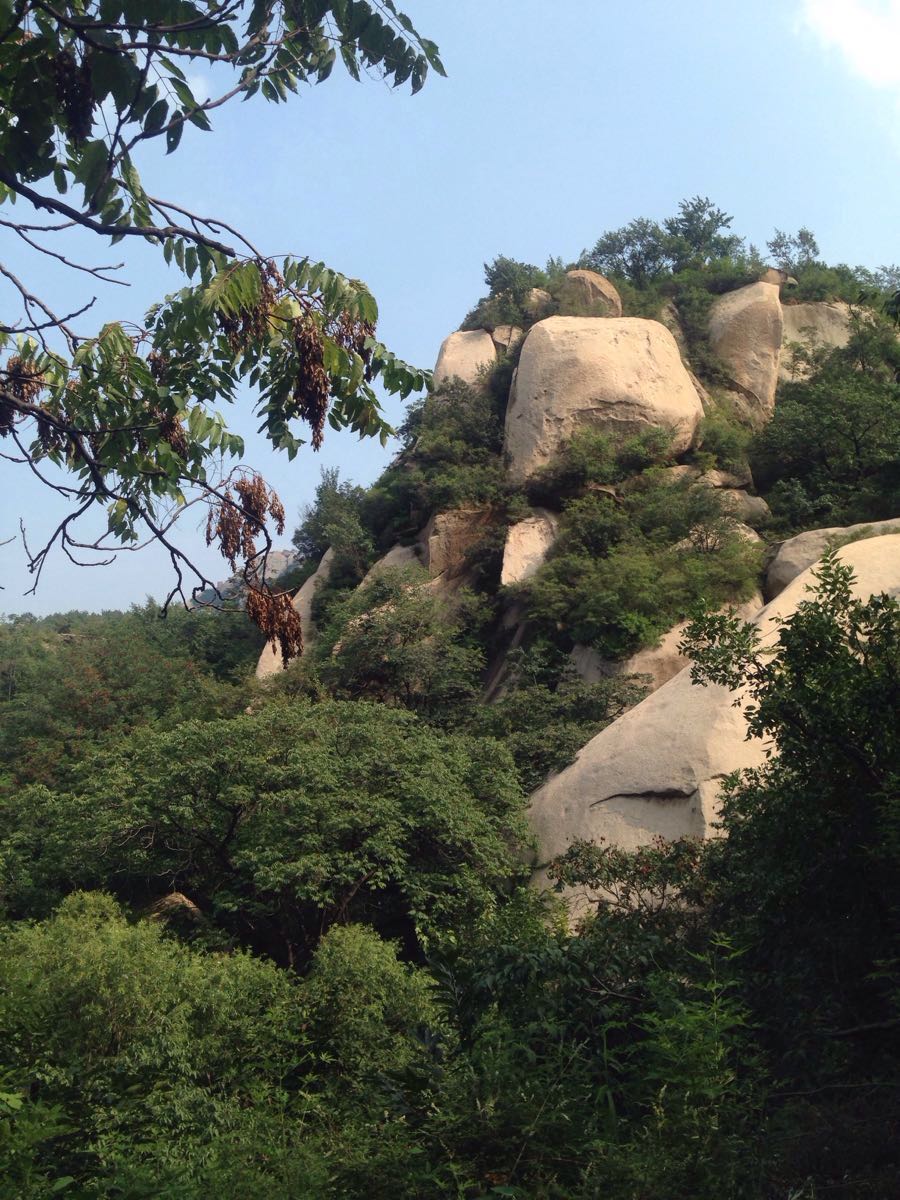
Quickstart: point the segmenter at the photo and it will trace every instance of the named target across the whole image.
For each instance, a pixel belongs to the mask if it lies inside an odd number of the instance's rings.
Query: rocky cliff
[[[695,687],[678,645],[691,595],[741,605],[740,614],[764,630],[789,616],[815,583],[814,564],[828,548],[850,541],[840,555],[855,571],[859,596],[881,589],[900,595],[900,520],[808,530],[781,542],[768,531],[773,519],[740,449],[723,449],[722,423],[740,447],[774,418],[780,387],[809,375],[813,353],[846,346],[853,331],[849,306],[830,302],[790,304],[781,295],[785,274],[770,270],[760,279],[712,298],[706,318],[706,344],[716,368],[706,380],[697,379],[676,304],[666,303],[656,319],[626,315],[616,286],[595,271],[571,270],[553,295],[535,288],[525,297],[523,322],[452,332],[440,346],[431,403],[453,417],[453,406],[475,397],[498,424],[495,444],[488,437],[465,463],[464,503],[448,504],[428,482],[457,451],[439,438],[414,437],[389,473],[391,485],[404,491],[406,510],[371,526],[383,552],[358,586],[367,587],[379,572],[416,565],[428,575],[414,586],[451,599],[471,585],[486,592],[497,612],[485,658],[485,698],[497,699],[508,684],[508,655],[530,644],[542,627],[568,652],[568,667],[588,683],[638,675],[648,696],[585,744],[575,762],[538,789],[530,807],[541,863],[563,851],[573,838],[600,838],[633,849],[656,836],[710,835],[715,829],[717,790],[723,774],[762,762],[767,747],[747,740],[743,713],[725,689]],[[567,582],[558,577],[575,544],[582,602],[602,610],[605,589],[632,589],[631,607],[614,637],[578,615],[574,599],[545,603],[552,570],[561,595]],[[313,600],[329,579],[334,552],[330,550],[293,600],[304,621],[307,650],[314,642]],[[268,646],[259,661],[259,678],[281,672],[281,660]],[[591,556],[604,570],[590,582]],[[651,605],[647,596],[674,592]],[[691,585],[699,571],[710,584]],[[603,472],[596,464],[612,454]]]

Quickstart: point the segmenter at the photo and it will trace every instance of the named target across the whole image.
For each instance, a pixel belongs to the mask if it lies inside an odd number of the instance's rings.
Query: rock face
[[[811,343],[816,348],[836,348],[846,346],[851,336],[851,322],[849,305],[842,303],[821,302],[817,303],[805,303],[783,306],[783,338],[779,369],[779,379],[803,379],[808,372],[803,364],[794,365],[791,360],[790,343]]]
[[[491,332],[491,337],[498,353],[502,355],[515,348],[523,338],[524,332],[520,327],[511,325],[501,325],[495,327]]]
[[[766,747],[759,739],[746,740],[746,722],[733,693],[718,685],[694,686],[687,668],[588,742],[573,764],[542,786],[531,799],[531,821],[539,842],[539,867],[564,850],[574,838],[603,839],[631,850],[649,842],[655,837],[712,836],[718,809],[718,791],[723,774],[763,763]],[[855,543],[844,548],[838,557],[852,567],[856,577],[855,594],[862,597],[884,591],[900,596],[900,534]],[[807,596],[807,585],[816,583],[807,569],[753,619],[767,640],[773,638],[772,619],[788,617]]]
[[[505,445],[512,482],[522,482],[547,463],[577,429],[589,427],[628,435],[661,424],[674,432],[674,453],[682,453],[691,445],[703,408],[670,332],[658,322],[635,318],[594,318],[554,316],[534,325],[525,339],[506,417]]]
[[[445,574],[449,576],[461,574],[464,570],[466,552],[479,541],[491,521],[491,514],[484,509],[472,510],[459,509],[437,514],[431,518],[420,536],[424,548],[423,562],[432,577]]]
[[[853,525],[846,527],[832,527],[804,532],[782,543],[768,567],[765,579],[765,595],[769,601],[781,593],[795,578],[820,559],[829,547],[855,535],[863,534],[877,536],[900,532],[900,516],[896,519]]]
[[[455,377],[470,385],[475,385],[479,380],[480,373],[485,367],[490,368],[496,360],[496,353],[493,340],[490,334],[484,330],[454,332],[444,339],[439,352],[433,375],[433,384],[437,387]]]
[[[501,587],[519,583],[532,577],[543,563],[556,537],[559,521],[557,515],[545,509],[535,509],[529,517],[509,528],[504,549],[501,573]]]
[[[522,306],[526,314],[533,320],[539,320],[547,316],[553,311],[554,303],[552,296],[546,290],[535,287],[527,292]]]
[[[316,591],[329,577],[334,554],[330,547],[323,556],[315,573],[307,579],[295,595],[292,602],[301,619],[301,629],[304,642],[302,655],[316,635],[311,615],[312,603]],[[284,664],[276,642],[269,642],[264,648],[258,661],[255,673],[257,679],[264,679],[284,670]]]
[[[739,488],[723,487],[719,491],[734,518],[752,528],[766,524],[771,518],[772,514],[766,501],[760,497],[751,495]]]
[[[709,318],[709,335],[712,349],[726,367],[744,402],[741,406],[756,425],[762,425],[771,418],[778,377],[779,358],[783,331],[783,319],[778,287],[773,283],[757,282],[721,296],[712,305]]]
[[[622,303],[618,291],[612,283],[598,272],[582,269],[568,271],[558,294],[559,311],[562,315],[622,317]]]

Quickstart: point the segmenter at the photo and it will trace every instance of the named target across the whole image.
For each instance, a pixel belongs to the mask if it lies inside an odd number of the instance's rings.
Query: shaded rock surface
[[[743,402],[740,406],[754,424],[761,425],[770,419],[773,411],[783,330],[783,319],[778,287],[773,283],[757,282],[722,295],[713,302],[709,316],[709,336],[712,350],[723,363]]]
[[[703,412],[699,397],[684,366],[671,333],[658,322],[637,318],[595,318],[554,316],[534,325],[525,339],[506,416],[505,445],[512,482],[521,482],[547,463],[576,430],[588,427],[628,435],[659,424],[673,431],[675,454],[688,450]]]
[[[430,575],[459,575],[465,568],[466,554],[483,536],[491,521],[491,514],[483,509],[458,509],[437,514],[431,518],[420,536],[423,546],[423,561]]]
[[[444,339],[439,352],[433,375],[433,383],[436,388],[453,378],[458,378],[470,385],[477,384],[481,371],[492,366],[496,360],[496,353],[493,339],[489,333],[484,330],[454,332]]]
[[[601,839],[632,850],[659,836],[713,836],[718,812],[718,795],[722,776],[733,771],[762,764],[766,747],[759,739],[747,740],[744,714],[733,702],[741,697],[718,685],[694,686],[686,668],[596,736],[582,750],[574,763],[542,786],[531,798],[531,821],[539,843],[538,868],[563,851],[575,839]],[[838,557],[852,567],[857,580],[853,592],[862,598],[881,591],[900,596],[900,534],[855,543],[842,549]],[[807,586],[816,584],[810,567],[753,618],[766,640],[775,640],[771,621],[788,617],[808,595]]]
[[[302,657],[315,636],[315,630],[312,620],[311,611],[315,592],[329,577],[334,555],[330,547],[323,556],[314,574],[307,579],[295,595],[292,602],[294,608],[300,616],[303,641]],[[269,642],[264,648],[258,661],[255,673],[257,679],[264,679],[285,669],[280,651],[276,642]]]

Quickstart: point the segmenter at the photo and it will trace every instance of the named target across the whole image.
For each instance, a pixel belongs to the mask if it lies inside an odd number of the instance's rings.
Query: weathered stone
[[[893,533],[900,533],[900,517],[894,519],[853,525],[845,527],[832,527],[804,532],[781,543],[767,569],[764,588],[767,599],[771,600],[800,574],[820,559],[829,548],[837,546],[854,537],[882,536]]]
[[[393,547],[369,569],[359,586],[363,587],[387,570],[394,568],[399,568],[420,564],[420,550],[415,546],[407,546],[398,544]]]
[[[683,361],[687,364],[689,360],[687,343],[676,304],[671,299],[662,306],[659,312],[658,319],[672,334],[681,355]]]
[[[679,483],[685,480],[698,480],[702,473],[698,467],[688,464],[680,464],[673,466],[659,469],[659,475],[665,484],[670,484]]]
[[[535,287],[529,290],[525,296],[522,307],[527,316],[534,320],[540,320],[552,313],[554,309],[554,301],[550,293],[543,289]]]
[[[694,686],[687,668],[601,732],[584,747],[573,764],[544,784],[531,798],[531,821],[539,843],[539,868],[561,852],[576,838],[600,840],[633,850],[656,837],[713,836],[719,809],[718,795],[722,777],[732,771],[763,764],[766,746],[760,739],[748,739],[744,712],[734,703],[748,698],[717,685]],[[900,534],[847,545],[838,557],[852,567],[855,577],[854,594],[862,598],[884,591],[900,597]],[[816,583],[810,568],[795,579],[776,600],[758,612],[753,621],[767,643],[775,638],[772,621],[789,617]]]
[[[423,560],[431,576],[445,575],[455,576],[465,571],[465,555],[483,536],[491,521],[490,512],[484,509],[470,510],[459,509],[437,514],[431,518],[420,536],[424,549]]]
[[[814,303],[789,304],[783,305],[783,330],[782,347],[779,364],[779,378],[785,380],[805,378],[809,374],[807,365],[794,359],[790,345],[797,343],[804,347],[831,349],[846,346],[851,336],[851,314],[849,305],[835,302],[818,302]]]
[[[741,489],[728,487],[719,489],[719,493],[732,515],[738,520],[754,528],[767,523],[771,520],[772,514],[766,501],[760,497],[751,495]]]
[[[704,472],[698,480],[701,485],[716,489],[727,488],[732,489],[743,488],[753,483],[749,465],[742,470],[737,471],[711,470]]]
[[[457,378],[470,385],[477,385],[484,370],[493,366],[496,360],[496,353],[492,336],[486,330],[456,331],[443,340],[433,374],[433,383],[435,388],[453,378]]]
[[[311,614],[312,604],[316,590],[329,578],[334,556],[330,547],[323,556],[314,574],[307,579],[294,596],[292,602],[294,608],[300,617],[303,642],[302,658],[315,636],[315,629]],[[265,646],[258,661],[255,673],[257,679],[264,679],[285,669],[278,643],[273,641]]]
[[[577,430],[585,427],[628,436],[653,426],[666,426],[673,434],[673,451],[679,454],[689,448],[703,410],[671,334],[660,323],[637,318],[599,319],[555,316],[532,326],[523,345],[514,387],[507,410],[505,440],[510,476],[519,483],[547,463]]]
[[[522,340],[524,332],[520,327],[511,325],[501,325],[495,327],[491,332],[491,336],[497,351],[501,356],[514,349]]]
[[[743,400],[742,407],[747,417],[758,426],[766,423],[773,413],[783,326],[782,311],[778,287],[771,283],[757,282],[721,296],[712,304],[709,317],[709,331],[711,348],[724,365]]]
[[[558,294],[559,314],[569,316],[622,317],[622,303],[618,291],[610,281],[600,274],[591,270],[578,269],[567,272]]]
[[[535,509],[530,516],[510,527],[507,533],[501,572],[501,587],[519,583],[532,577],[544,561],[556,537],[559,520],[557,515],[545,509]]]

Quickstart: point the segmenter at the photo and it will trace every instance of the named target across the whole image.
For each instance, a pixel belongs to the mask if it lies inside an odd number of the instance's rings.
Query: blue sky
[[[421,31],[439,44],[449,79],[431,78],[418,97],[337,75],[280,107],[257,101],[218,110],[211,135],[192,130],[170,159],[151,150],[139,164],[149,190],[239,226],[267,253],[309,254],[369,283],[381,306],[380,336],[398,353],[421,366],[432,366],[439,344],[483,292],[483,264],[499,253],[542,264],[550,254],[572,260],[605,230],[642,215],[663,219],[687,196],[707,195],[734,216],[733,229],[762,247],[775,226],[792,231],[805,224],[816,233],[824,258],[874,267],[898,260],[896,200],[900,181],[900,0],[634,0],[625,6],[604,0],[452,0],[407,0],[405,7]],[[47,565],[37,596],[22,595],[30,585],[20,541],[0,547],[0,612],[118,608],[166,594],[171,574],[164,556],[150,549],[103,568],[79,569],[58,556]],[[368,484],[385,468],[391,453],[348,435],[328,437],[320,455],[304,450],[292,464],[266,450],[246,406],[226,411],[230,423],[247,437],[247,461],[260,469],[281,496],[291,521],[312,495],[322,465],[339,465],[345,477]],[[82,238],[82,253],[96,262],[126,260],[131,288],[108,288],[97,297],[95,324],[116,317],[137,318],[150,303],[181,283],[150,247],[102,249]],[[20,468],[1,462],[0,541],[17,534],[20,515],[35,546],[59,520],[59,506]],[[3,257],[62,307],[91,297],[80,278],[61,277],[19,254],[4,232]],[[207,551],[190,512],[180,537],[217,579],[228,571]],[[402,405],[390,405],[390,419],[402,420]]]

